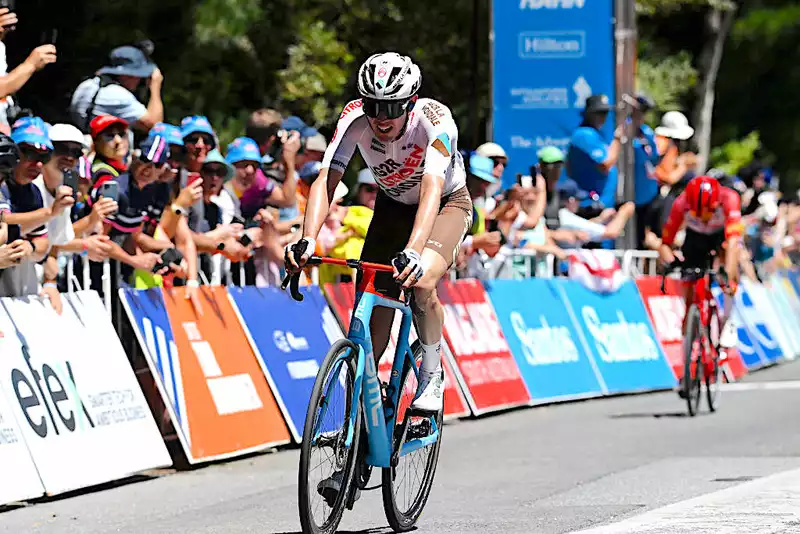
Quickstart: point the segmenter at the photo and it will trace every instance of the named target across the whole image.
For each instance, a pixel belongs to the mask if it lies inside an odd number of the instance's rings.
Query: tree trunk
[[[695,134],[694,139],[698,149],[698,163],[697,168],[699,172],[704,172],[707,168],[710,146],[716,81],[723,53],[725,41],[733,23],[736,12],[736,7],[724,11],[712,8],[706,17],[706,28],[709,34],[699,58],[699,81],[696,87],[697,100],[694,115]]]

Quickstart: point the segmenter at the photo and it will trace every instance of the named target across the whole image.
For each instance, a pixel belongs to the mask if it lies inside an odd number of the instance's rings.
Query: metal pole
[[[495,38],[494,19],[493,8],[494,0],[489,0],[488,13],[489,17],[489,94],[490,98],[489,107],[489,115],[487,119],[487,132],[486,139],[494,141],[493,132],[494,98],[494,60]]]
[[[623,100],[623,95],[635,95],[635,63],[637,38],[635,0],[615,0],[615,11],[616,81],[617,125],[625,124],[628,106]],[[625,202],[634,201],[635,195],[634,186],[634,152],[631,138],[627,138],[622,145],[617,165],[618,171],[618,199]],[[617,247],[624,249],[635,249],[637,240],[636,229],[637,222],[634,214],[627,222],[624,233],[619,238]]]

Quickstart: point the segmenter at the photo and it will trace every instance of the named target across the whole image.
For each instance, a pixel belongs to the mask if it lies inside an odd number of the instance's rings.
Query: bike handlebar
[[[724,270],[717,271],[717,270],[710,268],[699,268],[695,267],[689,268],[684,268],[683,263],[677,259],[666,266],[662,274],[661,289],[662,294],[666,293],[665,288],[666,278],[668,274],[679,271],[691,281],[697,280],[708,274],[713,278],[717,278],[721,285],[726,285],[725,280],[719,280],[720,277],[725,278]]]
[[[382,272],[393,272],[394,268],[389,265],[360,261],[362,260],[332,258],[316,256],[311,256],[305,264],[307,266],[326,264],[351,267],[360,271],[367,270]],[[298,302],[304,301],[304,297],[299,291],[299,282],[301,271],[294,273],[287,273],[281,285],[281,290],[285,290],[289,285],[291,297]],[[407,264],[406,256],[402,256],[397,260],[398,268],[401,272]]]

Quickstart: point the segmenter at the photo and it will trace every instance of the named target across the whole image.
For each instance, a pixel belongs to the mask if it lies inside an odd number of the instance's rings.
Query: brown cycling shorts
[[[362,261],[390,264],[391,259],[406,247],[414,225],[418,206],[396,202],[379,190],[376,200],[374,212],[361,255]],[[443,257],[449,267],[453,264],[466,233],[472,224],[472,203],[467,187],[462,187],[441,199],[440,208],[430,236],[425,247],[433,250]],[[381,294],[391,298],[398,299],[400,293],[399,286],[390,273],[378,272],[374,284],[377,291]]]

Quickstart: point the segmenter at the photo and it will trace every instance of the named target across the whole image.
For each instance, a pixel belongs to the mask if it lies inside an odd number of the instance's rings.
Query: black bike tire
[[[442,438],[443,422],[443,409],[437,414],[436,421],[439,432],[439,437],[434,445],[434,449],[428,458],[423,477],[423,484],[418,493],[416,500],[406,513],[401,512],[397,506],[393,489],[393,468],[382,468],[382,494],[385,513],[391,528],[396,532],[406,532],[413,529],[423,511],[431,492],[436,471]],[[406,381],[411,371],[407,363],[404,367],[400,385],[400,392],[404,391]],[[412,353],[417,354],[418,340],[412,346]],[[392,435],[392,443],[399,437]]]
[[[700,357],[695,362],[695,377],[692,379],[692,349],[695,341],[700,335],[700,314],[699,309],[696,304],[692,304],[689,309],[686,324],[687,326],[683,349],[684,359],[684,376],[682,385],[684,389],[685,398],[690,416],[694,417],[699,412],[700,392],[702,381],[702,361]]]
[[[722,370],[720,364],[720,349],[719,344],[722,332],[722,323],[716,307],[712,308],[712,321],[716,321],[718,334],[716,346],[713,347],[713,375],[708,375],[705,377],[706,393],[706,399],[709,407],[709,411],[713,413],[717,410],[721,393],[720,387],[722,380]]]
[[[298,474],[298,508],[303,534],[330,534],[335,532],[340,522],[346,506],[347,497],[353,478],[360,439],[361,413],[361,405],[359,401],[355,421],[353,442],[345,462],[345,483],[329,516],[328,520],[321,527],[315,524],[310,508],[309,495],[310,490],[316,492],[316,488],[309,488],[308,481],[308,470],[311,451],[311,443],[314,424],[322,392],[335,359],[348,346],[353,353],[347,364],[355,381],[358,348],[353,342],[347,339],[342,339],[335,342],[329,350],[318,372],[309,402],[309,406],[304,425]],[[350,411],[353,395],[349,395],[345,406],[346,414]]]

